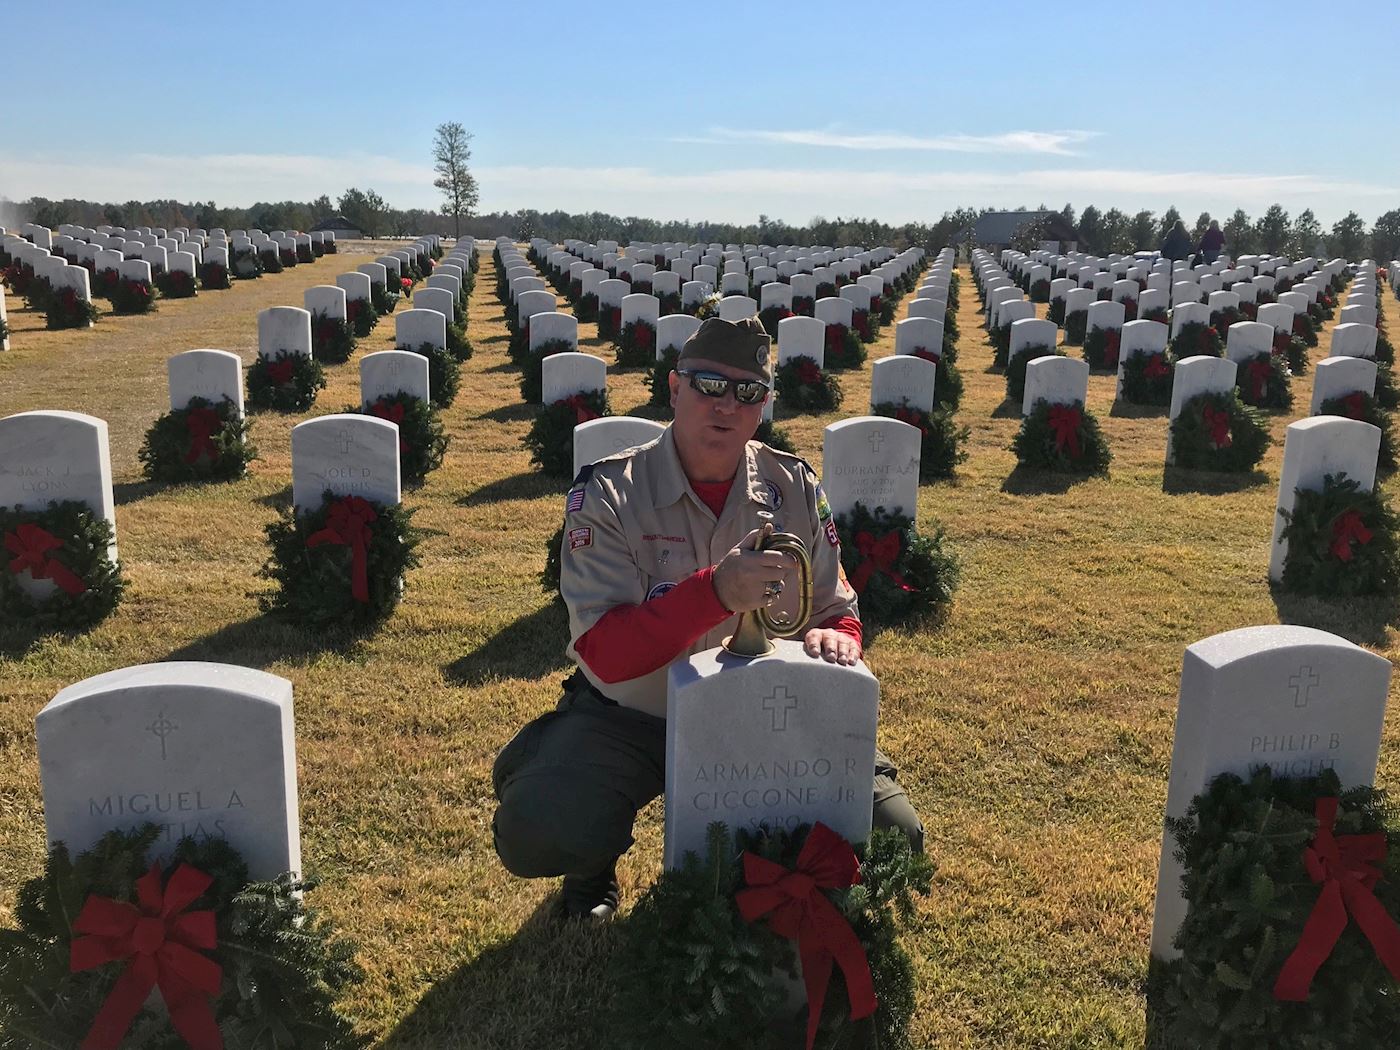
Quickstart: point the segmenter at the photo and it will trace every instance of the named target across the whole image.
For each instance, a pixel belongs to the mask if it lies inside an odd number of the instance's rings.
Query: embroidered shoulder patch
[[[586,487],[581,486],[570,491],[566,501],[566,513],[575,513],[582,509],[585,499],[586,491]]]
[[[839,535],[836,527],[834,521],[828,520],[825,527],[825,533],[830,546],[834,548],[839,546]]]
[[[662,582],[654,585],[647,593],[646,600],[651,600],[667,593],[678,585],[676,582]]]
[[[767,492],[769,505],[773,511],[779,510],[783,505],[783,495],[780,486],[774,481],[767,479],[763,479],[762,483]]]
[[[568,537],[570,552],[591,546],[592,540],[592,532],[591,527],[586,526],[568,530]]]
[[[820,484],[816,488],[817,508],[820,522],[829,522],[832,518],[832,512],[826,496]]]

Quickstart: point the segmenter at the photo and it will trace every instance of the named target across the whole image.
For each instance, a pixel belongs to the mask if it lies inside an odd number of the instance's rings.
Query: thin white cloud
[[[716,127],[709,130],[709,142],[761,142],[783,145],[799,145],[859,151],[928,151],[966,153],[1076,155],[1070,147],[1082,144],[1097,136],[1097,132],[1081,130],[1047,131],[1020,130],[988,135],[951,134],[935,136],[920,136],[897,132],[855,133],[815,129],[775,130],[751,130]]]

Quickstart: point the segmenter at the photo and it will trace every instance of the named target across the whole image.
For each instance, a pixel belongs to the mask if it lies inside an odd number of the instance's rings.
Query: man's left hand
[[[826,661],[844,666],[854,666],[861,658],[861,645],[853,638],[834,629],[813,628],[807,632],[804,639],[804,647],[807,654],[812,657],[820,657]]]

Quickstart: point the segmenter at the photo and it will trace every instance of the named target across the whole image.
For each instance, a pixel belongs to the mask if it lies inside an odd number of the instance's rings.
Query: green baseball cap
[[[773,369],[771,347],[772,340],[757,318],[748,318],[733,323],[717,316],[707,318],[683,346],[678,357],[678,366],[694,358],[726,365],[753,375],[771,386],[773,379]]]

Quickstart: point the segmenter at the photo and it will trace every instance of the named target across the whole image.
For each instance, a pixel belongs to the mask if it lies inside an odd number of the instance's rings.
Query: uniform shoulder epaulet
[[[591,463],[583,465],[572,483],[571,487],[577,487],[586,485],[593,473],[595,464]]]

